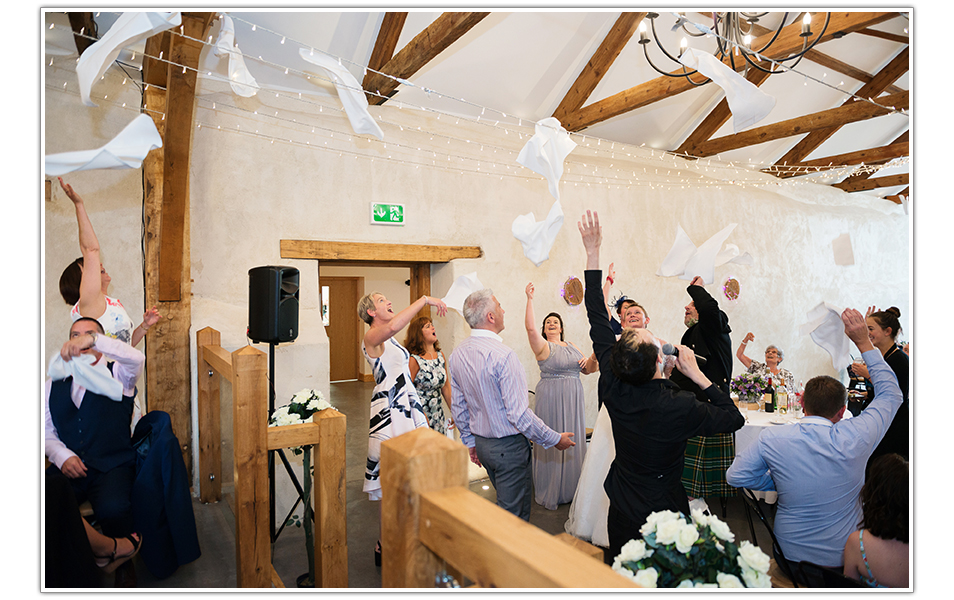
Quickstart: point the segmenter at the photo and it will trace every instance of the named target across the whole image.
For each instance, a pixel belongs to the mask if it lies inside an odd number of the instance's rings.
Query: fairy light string
[[[785,166],[720,161],[713,166],[711,157],[702,158],[608,140],[590,135],[570,133],[571,138],[578,138],[578,149],[568,157],[565,163],[564,183],[568,185],[605,185],[629,188],[633,186],[666,187],[683,187],[702,184],[708,178],[697,172],[700,164],[707,173],[710,166],[716,171],[735,171],[735,176],[709,179],[704,185],[721,187],[735,185],[763,187],[783,185],[776,178],[765,173],[781,173],[804,176],[785,180],[785,185],[809,183],[817,177],[831,180],[855,174],[876,172],[887,166],[899,166],[907,163],[908,157],[879,165],[853,165],[814,167],[795,165]],[[380,115],[375,120],[381,125],[407,133],[428,135],[431,141],[437,138],[449,146],[453,142],[480,149],[482,155],[488,150],[502,156],[495,158],[475,157],[402,142],[381,141],[371,137],[360,137],[361,141],[381,145],[382,152],[375,156],[367,156],[372,160],[390,160],[419,167],[440,168],[503,177],[518,177],[530,180],[546,179],[534,174],[529,176],[510,173],[512,169],[522,170],[523,166],[514,167],[506,162],[515,162],[516,153],[513,148],[490,142],[458,137],[447,132],[451,130],[433,131],[386,119]],[[521,142],[533,135],[524,129],[524,122],[536,127],[536,122],[507,114],[501,111],[428,89],[419,87],[426,95],[435,94],[481,110],[477,118],[445,112],[434,108],[410,104],[393,98],[389,102],[400,110],[408,107],[426,114],[436,115],[437,121],[453,119],[456,125],[463,119],[468,125],[489,128],[501,141],[512,134]],[[354,141],[356,134],[279,116],[280,110],[271,116],[263,111],[249,111],[233,105],[200,97],[200,107],[222,115],[228,114],[217,106],[249,112],[276,120],[284,127],[302,126],[311,129],[312,134],[321,135],[327,134],[338,141],[346,139]],[[610,163],[609,167],[592,165],[593,171],[585,173],[581,170],[590,168],[582,153],[584,148],[594,157],[615,161],[618,154],[634,160],[658,160],[662,163],[673,161],[663,176],[656,167],[651,174],[648,167],[642,167],[643,176],[663,177],[663,181],[642,181],[634,170],[626,169],[632,175],[624,176],[622,170]],[[411,82],[393,77],[304,44],[233,15],[229,15],[235,20],[251,25],[254,32],[258,29],[338,60],[339,64],[347,63],[394,79],[401,85],[417,86]],[[255,136],[274,142],[288,143],[362,157],[360,152],[345,148],[327,149],[328,140],[296,142],[283,136],[269,136],[255,132]],[[309,93],[277,91],[274,95],[317,109],[319,114],[326,110],[340,114],[344,112],[341,107],[324,104],[306,97]],[[216,83],[229,84],[229,77],[172,62],[167,57],[144,54],[144,58],[148,57],[176,68],[191,69],[204,78]],[[246,59],[259,61],[263,64],[305,77],[336,84],[329,78],[246,55]],[[394,159],[394,148],[407,153],[415,151],[432,155],[430,163],[405,159]],[[207,122],[196,122],[197,128],[212,128],[217,131],[254,135],[240,126],[228,127]],[[206,41],[183,35],[180,28],[172,28],[172,33],[210,47],[214,46],[211,35]],[[449,162],[474,163],[469,167],[463,164],[454,167],[438,166],[436,158]],[[488,110],[501,116],[509,122],[484,118]],[[672,170],[682,175],[681,179],[668,181]],[[272,89],[257,86],[260,93],[273,93]],[[63,92],[64,90],[47,86],[52,91]],[[498,165],[504,166],[508,172],[499,171]],[[678,159],[692,159],[680,165]],[[49,66],[54,66],[54,58],[50,58]],[[763,177],[746,177],[762,173]],[[362,88],[352,88],[364,93]],[[88,39],[97,40],[84,34]]]

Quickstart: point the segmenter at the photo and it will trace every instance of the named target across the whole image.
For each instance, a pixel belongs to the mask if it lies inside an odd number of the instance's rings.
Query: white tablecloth
[[[741,410],[742,414],[747,417],[747,422],[741,429],[735,432],[736,456],[740,455],[747,447],[756,441],[762,430],[772,427],[783,427],[798,422],[793,414],[768,413],[748,410]],[[756,497],[771,504],[777,502],[777,493],[773,491],[762,492],[752,490]]]

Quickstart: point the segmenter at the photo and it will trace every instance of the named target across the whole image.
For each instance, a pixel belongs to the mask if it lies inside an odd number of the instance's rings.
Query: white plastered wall
[[[306,128],[289,124],[293,119],[348,133],[347,121],[339,112],[304,113],[301,105],[266,96],[243,101],[200,82],[196,120],[204,124],[194,131],[190,180],[193,299],[192,329],[211,326],[222,332],[222,346],[231,351],[246,343],[248,268],[270,264],[288,264],[301,269],[300,338],[278,348],[276,390],[278,402],[305,386],[328,391],[328,343],[320,319],[316,261],[281,259],[279,239],[310,239],[383,243],[481,246],[482,258],[457,260],[432,268],[432,294],[441,296],[458,276],[473,272],[494,292],[506,311],[504,341],[517,351],[532,389],[540,377],[524,331],[525,285],[532,280],[536,288],[535,308],[538,320],[551,310],[563,314],[568,339],[589,348],[584,308],[567,306],[558,292],[569,275],[582,278],[585,258],[575,222],[586,209],[598,211],[604,228],[601,267],[615,261],[617,279],[612,294],[623,292],[647,307],[652,332],[669,341],[680,340],[687,281],[654,275],[681,225],[697,245],[730,223],[739,223],[728,241],[754,256],[754,266],[727,265],[716,269],[716,282],[707,286],[729,316],[734,350],[748,330],[757,336],[750,358],[762,358],[758,349],[771,342],[785,349],[785,364],[800,381],[822,373],[837,376],[827,353],[797,331],[807,312],[823,300],[839,307],[898,306],[905,329],[911,323],[909,217],[890,202],[817,185],[778,185],[767,175],[768,186],[705,185],[734,178],[733,172],[708,161],[659,160],[659,153],[630,149],[632,156],[592,157],[581,147],[568,160],[600,167],[601,173],[632,172],[636,185],[562,185],[562,204],[566,218],[547,261],[535,267],[509,232],[514,217],[531,211],[541,220],[553,202],[544,180],[517,166],[514,159],[523,142],[481,125],[456,124],[392,106],[370,109],[374,116],[405,124],[405,131],[384,127],[388,143],[445,149],[481,155],[474,144],[462,144],[464,139],[512,148],[511,158],[485,155],[488,162],[509,160],[519,177],[500,177],[447,168],[423,167],[388,159],[389,150],[361,135],[350,139],[351,154],[283,142],[283,138],[307,139]],[[141,257],[138,238],[141,204],[140,171],[80,173],[69,178],[89,202],[91,217],[103,242],[115,294],[129,307],[142,307]],[[46,92],[47,153],[102,145],[136,114],[113,106],[89,110],[75,96]],[[74,221],[65,196],[58,194],[46,208],[46,350],[57,349],[69,317],[55,290],[59,272],[78,253]],[[405,227],[369,226],[370,201],[400,202],[407,207]],[[460,314],[434,318],[447,354],[470,333]],[[851,235],[855,265],[835,266],[831,241],[845,232]],[[595,422],[597,375],[583,377],[589,426]],[[660,167],[699,182],[682,188],[661,185]],[[732,303],[720,295],[721,284],[730,274],[741,282],[740,298]],[[450,134],[453,144],[414,133],[408,125]],[[211,99],[241,107],[241,111],[210,110]],[[267,107],[281,112],[282,120],[250,112]],[[267,137],[229,132],[238,123]],[[63,85],[57,73],[48,72],[48,86]],[[230,427],[222,431],[230,444]]]

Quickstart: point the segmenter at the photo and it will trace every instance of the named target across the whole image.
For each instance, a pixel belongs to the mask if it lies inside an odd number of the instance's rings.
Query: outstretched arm
[[[746,334],[746,335],[739,347],[736,354],[737,357],[748,370],[752,362],[744,353],[747,345],[750,341],[754,340],[754,335],[750,332]]]
[[[609,298],[609,294],[611,287],[615,282],[615,277],[614,262],[609,264],[606,280],[603,286],[603,291],[604,303],[605,305],[605,300]],[[608,317],[612,322],[613,316],[612,310],[607,303],[606,306]]]
[[[527,296],[527,300],[525,318],[525,326],[531,348],[537,361],[547,360],[549,353],[549,345],[536,326],[533,305],[534,286],[532,282],[526,286],[525,292]]]
[[[145,336],[148,329],[157,323],[162,318],[158,311],[154,305],[150,310],[146,311],[143,316],[143,322],[135,329],[133,331],[131,338],[131,345],[135,347]]]
[[[79,311],[82,316],[98,318],[105,312],[106,306],[105,295],[102,288],[100,246],[92,225],[87,213],[83,199],[67,184],[59,176],[58,180],[62,188],[74,205],[78,227],[80,248],[83,259],[83,265],[80,289]]]
[[[365,335],[364,340],[366,348],[378,347],[409,324],[412,319],[426,306],[435,306],[439,316],[446,316],[446,305],[442,300],[428,296],[422,296],[408,307],[396,314],[386,325],[379,327],[372,327]]]
[[[586,270],[599,270],[599,255],[602,238],[602,233],[597,212],[587,211],[578,224],[586,254]]]

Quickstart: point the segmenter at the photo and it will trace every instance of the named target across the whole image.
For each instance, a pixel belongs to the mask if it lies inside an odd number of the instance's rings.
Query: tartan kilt
[[[734,435],[730,433],[695,437],[687,441],[682,482],[687,494],[692,498],[729,497],[737,495],[737,490],[727,484],[725,477],[726,470],[731,466],[735,455]]]

